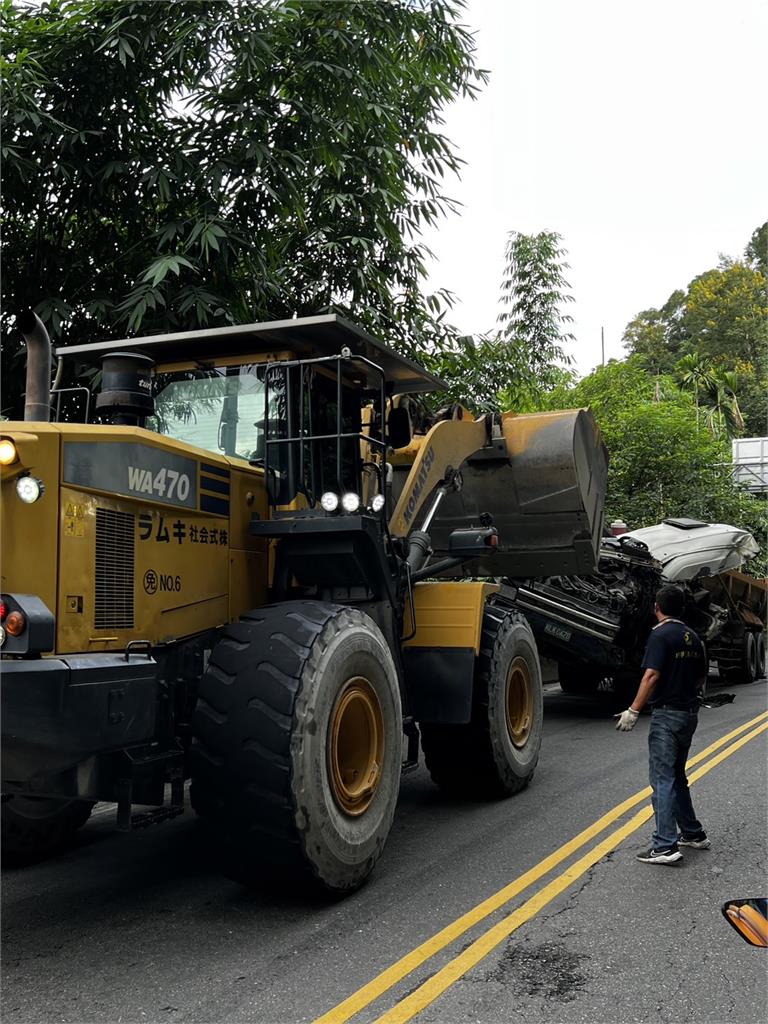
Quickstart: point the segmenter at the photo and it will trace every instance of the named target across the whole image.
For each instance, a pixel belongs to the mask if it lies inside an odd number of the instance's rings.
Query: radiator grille
[[[133,514],[98,508],[96,512],[95,578],[95,629],[119,629],[132,628],[134,624],[134,564],[135,518]]]

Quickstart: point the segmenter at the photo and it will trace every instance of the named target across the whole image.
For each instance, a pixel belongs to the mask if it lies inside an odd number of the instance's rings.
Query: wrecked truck
[[[656,621],[653,614],[655,593],[662,584],[673,583],[682,587],[686,598],[685,621],[703,638],[710,659],[717,662],[720,677],[728,684],[749,682],[765,675],[765,633],[768,581],[746,575],[738,569],[760,550],[751,533],[729,524],[712,524],[689,518],[671,518],[653,526],[602,539],[597,571],[589,575],[551,576],[542,580],[515,580],[515,602],[532,627],[540,654],[557,662],[561,688],[567,694],[590,694],[605,689],[630,700],[641,678],[641,661],[649,632]]]

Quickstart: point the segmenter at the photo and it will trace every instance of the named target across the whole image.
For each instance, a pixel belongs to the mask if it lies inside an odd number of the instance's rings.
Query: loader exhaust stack
[[[17,324],[24,338],[27,350],[26,369],[26,390],[24,412],[24,421],[48,422],[50,417],[51,344],[47,330],[33,310],[29,309],[18,315]]]

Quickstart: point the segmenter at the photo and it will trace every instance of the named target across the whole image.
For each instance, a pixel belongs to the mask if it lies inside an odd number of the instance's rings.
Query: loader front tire
[[[513,795],[527,786],[534,773],[541,745],[543,717],[543,699],[541,669],[535,639],[523,615],[490,603],[484,613],[480,650],[475,669],[472,718],[469,724],[460,726],[421,724],[422,745],[427,766],[434,782],[447,793],[467,797],[497,798]]]
[[[3,794],[0,814],[3,856],[9,863],[20,864],[34,863],[53,855],[69,843],[76,832],[88,821],[94,804],[88,801],[11,795]]]
[[[402,715],[397,675],[388,645],[372,618],[357,609],[312,601],[297,601],[256,610],[225,629],[202,680],[193,721],[192,804],[226,840],[228,873],[247,884],[273,874],[306,875],[335,893],[350,892],[363,883],[381,854],[392,823],[399,787],[402,753]]]

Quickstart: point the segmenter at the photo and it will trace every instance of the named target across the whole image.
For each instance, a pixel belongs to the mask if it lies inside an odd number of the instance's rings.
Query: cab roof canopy
[[[363,356],[380,366],[395,393],[410,393],[442,390],[445,385],[414,362],[402,356],[349,321],[334,314],[165,334],[80,345],[58,346],[55,351],[56,357],[76,357],[95,362],[102,356],[121,351],[130,351],[149,356],[158,364],[197,361],[202,365],[213,365],[217,359],[266,353],[290,352],[298,359],[338,355],[345,346],[355,355]],[[372,370],[365,374],[367,386],[378,386],[380,378]],[[364,373],[363,364],[353,362],[350,366],[352,376],[359,377]]]

